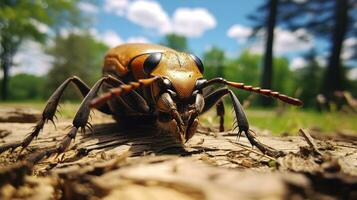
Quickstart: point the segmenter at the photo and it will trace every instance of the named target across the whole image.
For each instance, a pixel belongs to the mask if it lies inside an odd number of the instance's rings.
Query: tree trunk
[[[7,37],[7,36],[8,35],[4,34],[0,37],[2,38],[1,43],[2,51],[0,55],[1,63],[1,67],[3,71],[3,77],[1,87],[1,99],[3,100],[7,100],[8,96],[8,87],[9,79],[10,73],[9,75],[10,68],[12,65],[12,60],[17,50],[17,49],[21,42],[21,40],[20,40],[16,42],[11,40],[11,37]]]
[[[327,68],[325,72],[323,85],[322,92],[329,100],[333,97],[333,92],[344,89],[342,84],[343,78],[343,74],[341,68],[341,61],[340,57],[343,45],[343,42],[346,34],[348,23],[348,0],[336,0],[335,21],[335,26],[334,31],[332,37],[332,45],[329,59]]]
[[[6,63],[7,62],[2,60],[1,66],[3,71],[3,77],[1,87],[1,98],[2,100],[6,100],[8,96],[7,93],[8,95],[8,90],[9,74],[9,65]]]
[[[6,42],[2,42],[3,52],[1,54],[1,67],[3,71],[3,77],[1,87],[1,98],[2,100],[6,100],[8,96],[8,89],[9,75],[9,71],[10,63],[8,57],[8,50],[6,47],[6,45],[3,45]]]
[[[273,65],[273,50],[274,34],[274,30],[276,22],[277,9],[278,1],[276,0],[270,0],[269,5],[269,15],[267,23],[267,37],[265,53],[263,68],[261,87],[264,88],[270,88],[272,87]],[[272,104],[272,100],[264,97],[262,97],[261,100],[262,105],[267,106],[268,106]]]

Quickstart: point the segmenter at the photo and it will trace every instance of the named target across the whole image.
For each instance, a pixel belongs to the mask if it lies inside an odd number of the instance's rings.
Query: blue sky
[[[235,51],[239,48],[237,43],[232,38],[228,38],[226,32],[233,25],[239,23],[248,26],[252,25],[246,16],[254,11],[259,4],[263,2],[260,0],[240,1],[234,0],[222,1],[214,0],[162,0],[157,1],[167,13],[171,17],[177,8],[192,8],[190,9],[204,8],[214,16],[216,23],[215,27],[204,32],[201,37],[188,37],[190,48],[193,51],[199,54],[203,52],[208,46],[214,45],[218,46],[227,51]],[[162,40],[162,35],[156,33],[154,29],[150,28],[145,28],[130,21],[124,16],[119,16],[111,12],[109,13],[104,11],[96,14],[96,19],[95,28],[101,31],[114,30],[125,39],[132,36],[143,36],[147,38],[152,42],[157,43]],[[104,0],[99,5],[104,6]]]
[[[141,42],[160,43],[163,39],[164,35],[168,33],[176,33],[187,37],[190,50],[197,55],[200,56],[212,46],[217,46],[224,50],[228,56],[236,56],[244,49],[248,49],[254,53],[263,53],[264,45],[264,36],[252,41],[247,39],[251,32],[252,22],[248,20],[247,16],[255,12],[257,7],[262,4],[265,0],[226,0],[222,1],[218,0],[98,0],[96,4],[83,1],[79,6],[80,10],[84,13],[93,18],[94,22],[92,26],[89,30],[94,37],[111,47],[124,43],[131,42]],[[284,56],[288,58],[292,69],[296,69],[305,66],[306,62],[302,56],[306,52],[312,48],[317,49],[320,55],[317,60],[325,66],[328,49],[327,43],[316,38],[303,29],[293,32],[277,27],[275,31],[274,53],[278,56]],[[51,66],[51,58],[45,55],[41,49],[39,44],[32,42],[26,42],[14,60],[18,63],[19,67],[13,69],[12,73],[27,72],[41,75],[46,73]],[[303,42],[298,39],[298,35],[304,35],[310,40]],[[67,30],[62,30],[63,35],[80,30]],[[353,49],[343,52],[342,57],[346,57]],[[50,31],[46,27],[39,25],[39,29],[46,31]],[[357,39],[352,39],[349,43],[353,44],[357,43]],[[357,70],[354,70],[355,76],[357,78]],[[26,49],[31,49],[31,51],[26,51]]]
[[[160,43],[165,33],[174,33],[183,35],[187,37],[191,51],[198,55],[202,55],[204,51],[213,46],[217,46],[225,50],[228,56],[237,56],[241,50],[249,48],[252,52],[259,53],[263,53],[264,41],[263,37],[253,42],[246,40],[251,32],[252,23],[247,17],[248,15],[255,12],[257,7],[265,1],[261,0],[254,0],[246,1],[228,0],[224,1],[212,0],[121,0],[105,0],[100,2],[95,6],[84,2],[80,7],[82,11],[87,13],[93,17],[95,22],[93,29],[97,38],[110,46],[114,46],[119,43],[142,41],[154,43]],[[294,65],[293,68],[300,67],[295,65],[304,64],[301,58],[294,61],[301,53],[315,46],[321,47],[321,43],[316,42],[312,39],[308,42],[303,42],[298,39],[297,34],[307,34],[306,30],[300,30],[296,33],[277,28],[275,47],[276,55],[288,57]]]

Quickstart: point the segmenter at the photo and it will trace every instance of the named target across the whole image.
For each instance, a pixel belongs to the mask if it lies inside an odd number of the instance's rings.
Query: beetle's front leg
[[[233,106],[233,107],[236,117],[238,129],[238,136],[243,132],[244,132],[247,138],[252,145],[257,147],[261,152],[270,156],[277,157],[284,155],[283,151],[278,151],[267,146],[258,141],[254,135],[252,135],[249,129],[249,124],[245,114],[241,105],[238,99],[231,90],[230,90],[226,88],[221,88],[210,94],[205,97],[205,105],[203,109],[203,113],[215,105],[221,98],[227,94],[229,94],[231,98]]]
[[[55,153],[59,154],[64,152],[69,146],[72,140],[74,140],[79,129],[83,130],[87,127],[92,128],[88,121],[90,113],[90,109],[89,105],[92,99],[96,97],[99,90],[104,82],[112,84],[117,84],[116,80],[108,76],[109,77],[104,77],[97,81],[93,87],[89,91],[86,95],[81,104],[73,120],[71,129],[63,139],[58,143],[56,147],[48,148],[50,149],[41,150],[30,155],[27,159],[28,163],[34,164],[38,162],[44,158],[51,155]]]
[[[261,152],[270,156],[277,157],[283,156],[284,152],[276,150],[272,148],[265,145],[257,140],[255,136],[251,134],[251,132],[249,128],[249,124],[245,114],[241,105],[238,99],[233,92],[234,91],[229,90],[229,94],[232,100],[234,110],[236,115],[236,119],[238,124],[238,136],[243,132],[244,132],[247,138],[252,145],[257,147]]]
[[[177,137],[182,141],[183,141],[184,125],[183,121],[177,109],[177,107],[173,100],[172,99],[169,93],[165,93],[161,94],[156,103],[156,106],[160,112],[167,113],[169,114],[172,119],[174,119],[177,124],[180,133],[179,134]]]
[[[185,136],[185,141],[187,142],[196,132],[198,125],[198,119],[197,117],[201,114],[204,107],[205,103],[203,95],[197,92],[197,93],[195,96],[195,101],[193,110],[191,110],[191,112],[190,117],[188,122],[186,131]]]
[[[225,109],[224,104],[222,100],[220,100],[216,105],[216,110],[217,116],[218,116],[220,121],[219,124],[219,130],[220,132],[224,132],[224,121]]]

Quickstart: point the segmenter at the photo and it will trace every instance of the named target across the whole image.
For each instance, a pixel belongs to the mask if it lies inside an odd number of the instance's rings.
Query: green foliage
[[[350,81],[350,89],[351,93],[355,98],[357,95],[357,80],[352,80],[354,81]]]
[[[100,77],[101,73],[101,68],[104,55],[108,48],[104,44],[97,42],[89,33],[81,35],[70,34],[66,37],[62,37],[58,36],[55,40],[55,46],[54,46],[46,51],[54,58],[53,67],[48,74],[48,80],[47,82],[49,90],[48,91],[48,95],[54,91],[64,80],[70,77],[75,75],[79,77],[83,80],[89,85],[93,85]],[[73,90],[69,90],[71,91],[66,92],[65,99],[73,99],[79,96],[75,95]]]
[[[311,51],[310,53],[305,56],[305,58],[308,62],[307,66],[302,68],[295,71],[295,82],[296,86],[294,87],[300,92],[299,97],[304,103],[304,107],[311,107],[316,105],[316,97],[319,93],[321,87],[322,75],[323,72],[316,59],[316,53],[315,51]]]
[[[67,27],[70,25],[74,25],[79,26],[80,22],[82,25],[84,21],[80,14],[77,4],[80,0],[63,1],[65,0],[31,0],[33,1],[25,0],[2,0],[0,3],[0,41],[1,45],[0,52],[1,67],[3,70],[3,81],[1,91],[1,95],[3,99],[6,99],[8,95],[9,68],[13,65],[12,60],[22,42],[27,39],[31,39],[40,42],[45,42],[50,29],[54,30],[54,32],[58,32],[60,27]]]
[[[45,80],[45,79],[46,78],[28,74],[18,74],[14,76],[13,76],[11,80],[10,79],[9,88],[10,88],[9,93],[9,99],[14,100],[26,100],[33,99],[31,100],[38,99],[36,100],[43,99],[44,99],[43,95]]]
[[[287,59],[282,57],[275,57],[273,63],[274,63],[273,80],[273,85],[271,89],[290,95],[293,95],[294,91],[294,84],[293,75],[289,68],[289,63]]]
[[[229,80],[237,82],[242,82],[248,85],[258,86],[259,82],[260,71],[260,65],[262,56],[261,55],[253,54],[246,50],[241,53],[238,58],[234,58],[227,61],[224,69],[226,77]],[[238,95],[241,100],[243,100],[248,97],[251,93],[240,90],[233,89],[234,92]]]
[[[224,72],[222,77],[232,81],[245,83],[247,85],[258,86],[260,82],[261,67],[262,55],[252,53],[247,50],[243,51],[237,58],[224,59],[220,60],[217,58],[221,58],[223,51],[216,48],[212,48],[212,49],[204,54],[205,74],[205,78],[213,78],[218,76],[217,67],[211,64],[212,63],[219,61],[223,67],[222,70]],[[275,57],[274,60],[273,85],[272,89],[286,94],[292,95],[296,92],[295,81],[293,75],[289,68],[289,63],[287,59],[282,57]],[[234,89],[233,90],[239,97],[242,101],[252,94],[252,93],[240,90]],[[255,100],[253,104],[258,104]]]
[[[250,52],[246,50],[241,53],[238,58],[231,63],[231,69],[236,68],[235,72],[231,71],[232,72],[227,74],[231,76],[235,75],[236,73],[236,78],[231,80],[242,82],[243,82],[247,84],[254,85],[258,85],[260,72],[259,72],[261,64],[261,60],[262,56],[257,54],[250,53]]]
[[[178,51],[188,52],[188,46],[186,37],[179,35],[175,34],[171,33],[173,34],[168,34],[166,35],[162,44]]]
[[[212,47],[211,49],[205,52],[203,58],[203,62],[205,66],[205,77],[206,79],[210,79],[216,77],[224,77],[224,64],[225,58],[224,51],[221,49],[217,47]]]
[[[0,20],[2,36],[5,35],[11,35],[11,38],[21,40],[27,38],[31,38],[38,41],[43,41],[45,34],[42,30],[40,30],[38,25],[41,24],[56,28],[60,26],[66,26],[70,23],[75,25],[79,25],[79,20],[83,20],[79,16],[79,11],[76,6],[79,0],[64,1],[62,0],[45,0],[25,1],[4,0],[0,2]]]

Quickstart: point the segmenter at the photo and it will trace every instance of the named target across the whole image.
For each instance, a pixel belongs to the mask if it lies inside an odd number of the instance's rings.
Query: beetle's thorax
[[[174,89],[178,96],[178,98],[183,99],[188,98],[191,96],[196,84],[197,79],[202,78],[202,75],[195,64],[189,56],[190,55],[185,53],[171,52],[165,52],[162,56],[160,64],[153,70],[152,75],[158,75],[166,78],[170,80]]]

